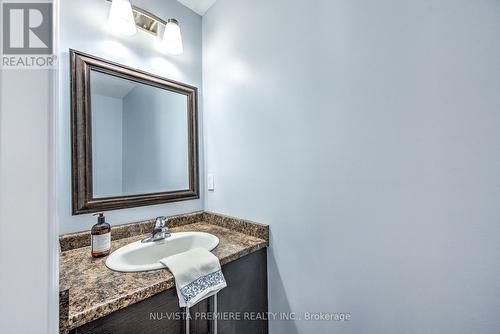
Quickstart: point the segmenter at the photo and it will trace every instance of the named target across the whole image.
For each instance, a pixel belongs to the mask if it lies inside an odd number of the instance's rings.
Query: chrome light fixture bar
[[[158,37],[160,40],[159,31],[159,27],[164,26],[164,34],[162,38],[162,47],[169,53],[175,55],[182,54],[183,50],[182,43],[182,39],[178,22],[176,19],[169,19],[166,21],[151,13],[143,9],[133,5],[131,5],[133,17],[136,26],[140,29],[153,35]],[[107,2],[112,4],[112,0],[104,0]]]
[[[136,6],[132,5],[132,11],[136,26],[142,30],[152,34],[158,37],[158,24],[166,26],[167,22],[153,14]],[[104,0],[111,4],[113,0]]]

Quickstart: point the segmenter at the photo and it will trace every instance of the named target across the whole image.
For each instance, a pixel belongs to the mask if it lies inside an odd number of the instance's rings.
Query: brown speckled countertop
[[[171,273],[166,269],[147,272],[125,273],[112,271],[105,266],[106,257],[94,259],[90,254],[90,247],[83,244],[77,248],[69,247],[60,254],[60,295],[61,333],[80,326],[157,294],[174,286],[174,279]],[[268,246],[268,226],[205,212],[176,217],[173,221],[181,217],[180,223],[173,223],[172,232],[199,231],[211,233],[219,238],[219,245],[212,251],[219,259],[223,265],[262,248]],[[112,251],[130,243],[141,239],[150,234],[143,234],[144,230],[136,225],[151,223],[147,222],[125,225],[121,227],[113,227],[112,234],[116,231],[123,231],[124,227],[134,231],[128,234],[122,234],[120,239],[112,241]],[[74,244],[80,239],[86,242],[87,238],[83,238],[81,234],[89,234],[85,232],[61,237],[62,249],[69,239],[73,238],[70,243]]]

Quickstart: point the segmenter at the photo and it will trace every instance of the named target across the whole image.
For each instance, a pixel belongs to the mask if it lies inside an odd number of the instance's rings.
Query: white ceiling
[[[206,13],[211,6],[217,1],[215,0],[176,0],[185,6],[189,8],[198,14],[202,16]]]

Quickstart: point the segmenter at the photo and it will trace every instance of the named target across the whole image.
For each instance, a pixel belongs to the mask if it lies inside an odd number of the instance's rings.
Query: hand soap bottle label
[[[111,233],[105,233],[107,234],[96,235],[92,235],[92,249],[94,252],[99,251],[106,251],[110,249],[111,243]]]

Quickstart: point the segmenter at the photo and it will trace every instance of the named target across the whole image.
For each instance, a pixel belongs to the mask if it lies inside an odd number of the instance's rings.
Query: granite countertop
[[[85,246],[76,248],[63,246],[65,242],[61,241],[62,251],[60,257],[60,304],[61,332],[75,328],[171,288],[175,285],[173,275],[166,269],[157,270],[148,272],[126,273],[112,271],[105,266],[106,257],[100,258],[92,258],[90,254],[90,246]],[[219,259],[223,265],[267,246],[269,241],[268,234],[268,226],[204,212],[191,215],[189,219],[184,219],[181,224],[170,229],[173,232],[196,231],[208,232],[218,237],[220,241],[218,246],[212,251]],[[112,241],[112,251],[125,245],[143,238],[151,234],[144,234],[144,228],[137,228],[137,224],[129,224],[128,228],[132,227],[138,234],[132,235],[122,234],[120,239]],[[81,233],[72,235],[73,241],[78,239],[89,240],[81,237]],[[60,237],[66,242],[69,237]]]

